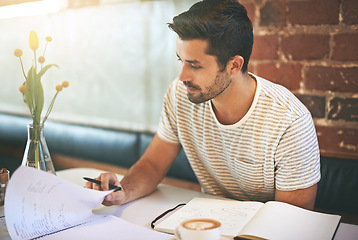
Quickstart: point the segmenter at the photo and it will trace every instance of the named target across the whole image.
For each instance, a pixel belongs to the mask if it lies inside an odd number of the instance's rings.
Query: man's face
[[[194,39],[196,40],[182,40],[177,37],[177,55],[182,64],[182,69],[179,78],[187,88],[187,95],[189,100],[194,103],[201,103],[214,98],[221,94],[230,84],[232,80],[228,75],[226,68],[221,72],[215,56],[206,54],[206,50],[208,46],[208,42],[205,40]]]

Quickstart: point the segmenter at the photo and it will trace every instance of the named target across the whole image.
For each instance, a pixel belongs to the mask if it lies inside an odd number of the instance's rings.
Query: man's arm
[[[123,190],[114,192],[109,195],[107,195],[103,203],[106,206],[123,204],[144,196],[152,192],[157,186],[168,171],[179,152],[181,148],[181,144],[171,144],[164,141],[155,135],[152,141],[143,155],[130,169],[120,182],[118,180],[114,173],[102,173],[97,179],[103,181],[101,186],[87,182],[85,187],[100,190],[108,190],[108,184],[110,183],[122,186]]]
[[[284,202],[300,207],[311,210],[313,210],[315,202],[317,189],[317,184],[316,184],[312,186],[304,189],[300,189],[292,191],[283,191],[276,189],[275,194],[275,201],[279,201]]]

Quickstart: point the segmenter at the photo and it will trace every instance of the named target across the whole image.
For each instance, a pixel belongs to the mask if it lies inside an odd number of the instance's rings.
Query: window
[[[6,0],[4,1],[0,1],[0,18],[4,19],[5,18],[10,18],[23,16],[42,15],[40,14],[54,13],[59,11],[67,6],[67,0]]]

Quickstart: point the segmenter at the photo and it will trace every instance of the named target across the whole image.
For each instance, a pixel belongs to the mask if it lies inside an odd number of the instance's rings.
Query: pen
[[[84,177],[82,178],[90,182],[95,183],[99,185],[101,185],[101,181],[94,179],[86,177]],[[109,184],[109,188],[111,189],[115,189],[115,191],[120,191],[122,188],[120,186],[112,185],[114,184]]]

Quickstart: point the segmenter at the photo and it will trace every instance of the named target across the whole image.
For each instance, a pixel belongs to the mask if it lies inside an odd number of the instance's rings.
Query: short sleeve
[[[314,124],[310,113],[306,113],[301,116],[292,122],[283,134],[278,146],[275,158],[275,164],[276,188],[285,191],[290,191],[309,187],[319,182],[321,176],[320,173],[320,158],[318,142]]]
[[[169,143],[178,144],[179,142],[177,124],[177,116],[176,112],[177,106],[176,108],[177,100],[176,95],[177,93],[178,79],[177,79],[172,82],[164,97],[162,110],[158,127],[157,134],[161,139]]]

